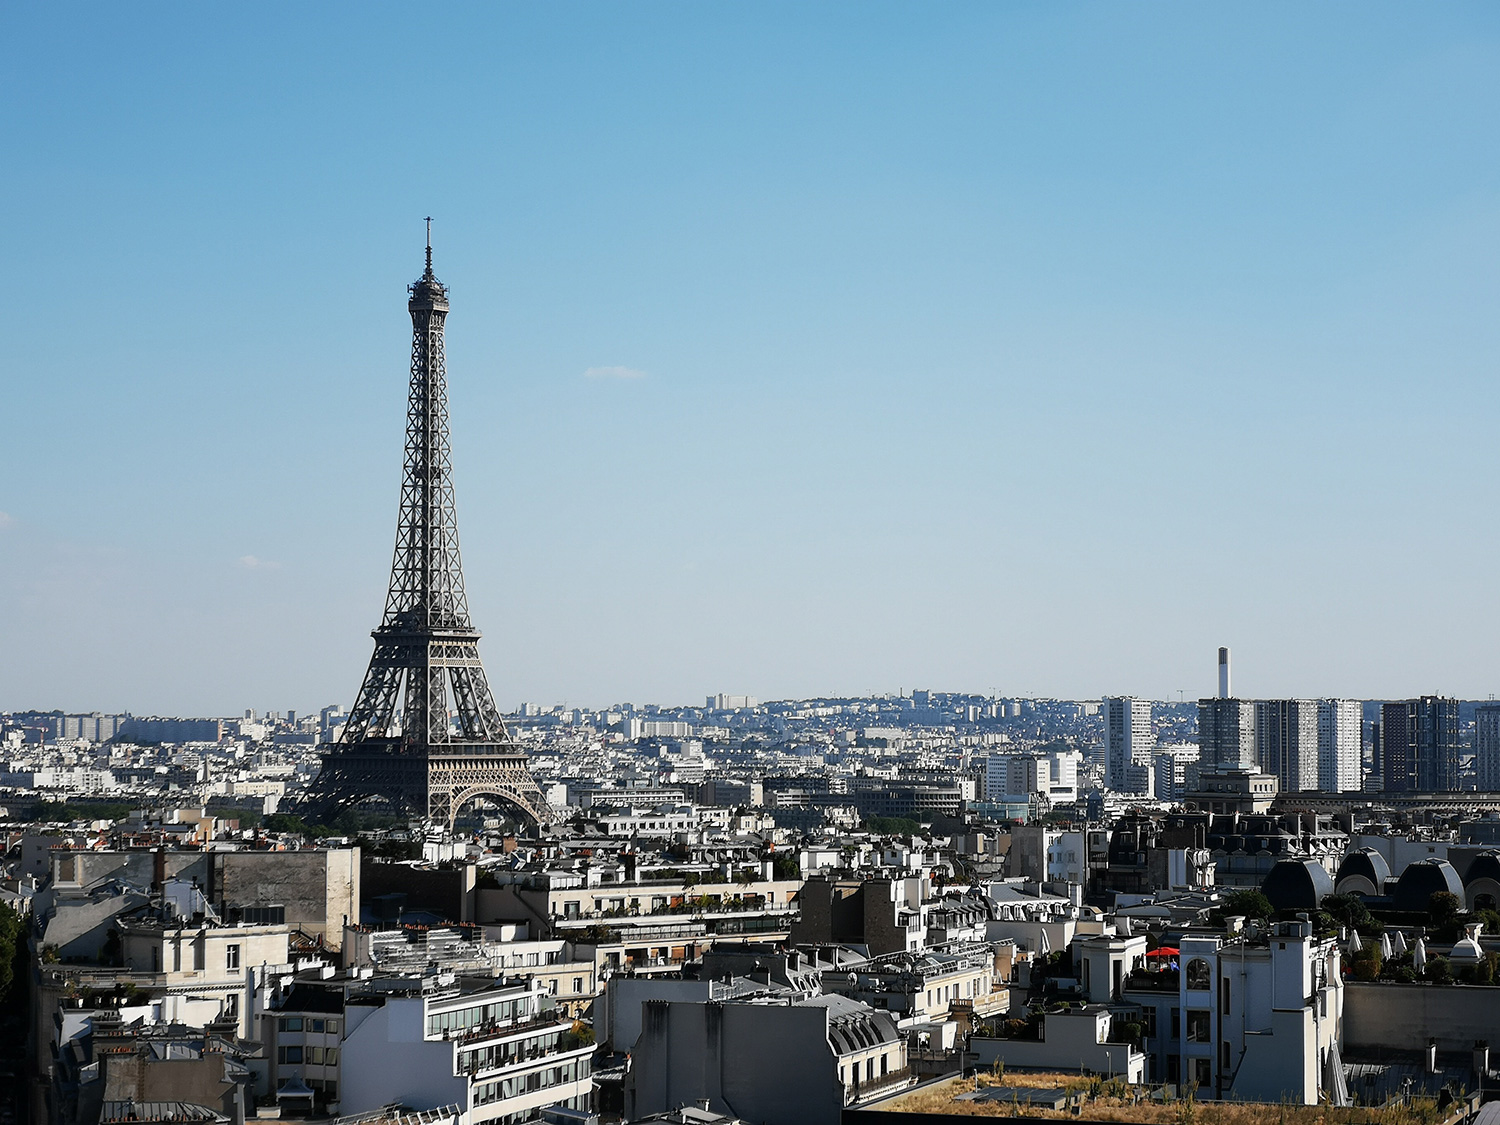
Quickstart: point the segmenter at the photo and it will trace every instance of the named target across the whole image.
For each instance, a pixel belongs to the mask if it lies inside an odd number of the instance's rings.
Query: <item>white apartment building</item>
[[[133,973],[149,973],[167,987],[161,1018],[197,1027],[222,1016],[235,1017],[242,1037],[253,1038],[255,1021],[256,972],[262,965],[282,969],[289,968],[289,926],[285,923],[273,925],[220,925],[200,918],[165,921],[152,918],[120,922],[122,966]]]
[[[1201,1097],[1316,1105],[1329,1089],[1328,1076],[1337,1071],[1343,999],[1339,951],[1335,940],[1314,938],[1309,921],[1279,922],[1265,943],[1214,935],[1185,935],[1179,944],[1181,970],[1177,1006],[1181,1009],[1180,1081],[1198,1086]]]
[[[1362,758],[1362,705],[1358,700],[1324,699],[1318,702],[1317,729],[1318,789],[1330,792],[1358,792],[1362,786],[1361,768]],[[1500,754],[1496,754],[1495,785],[1487,786],[1481,782],[1480,788],[1500,788]],[[1496,708],[1495,747],[1500,751],[1500,708]]]
[[[1176,802],[1182,800],[1185,794],[1196,785],[1196,767],[1201,756],[1198,745],[1184,744],[1157,748],[1153,755],[1154,793],[1158,800]]]
[[[422,1110],[458,1105],[463,1125],[504,1125],[535,1120],[542,1108],[559,1105],[581,1110],[590,1109],[592,1044],[582,1043],[572,1031],[572,1019],[554,1009],[538,983],[502,984],[466,992],[449,977],[438,977],[435,991],[421,991],[422,981],[406,991],[351,993],[346,1000],[338,1065],[339,1106],[341,1114],[369,1113],[395,1101]]]
[[[599,817],[598,823],[611,837],[658,836],[671,836],[679,832],[688,832],[698,828],[700,820],[697,810],[691,803],[650,807],[624,806]]]
[[[1148,793],[1152,779],[1150,765],[1154,739],[1151,723],[1151,701],[1124,697],[1109,697],[1101,701],[1104,723],[1106,770],[1106,784],[1109,789],[1119,792]]]
[[[987,800],[1000,801],[1010,797],[1040,795],[1054,805],[1075,802],[1078,797],[1078,771],[1083,757],[1078,751],[1053,751],[1046,753],[993,754],[986,759],[985,776],[985,795]]]

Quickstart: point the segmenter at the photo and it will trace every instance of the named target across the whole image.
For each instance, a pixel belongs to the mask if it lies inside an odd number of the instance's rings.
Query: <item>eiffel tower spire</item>
[[[397,533],[388,594],[370,665],[338,743],[331,746],[308,798],[308,812],[321,813],[373,796],[413,815],[451,825],[460,806],[475,796],[497,798],[532,823],[551,819],[550,811],[528,769],[526,756],[512,740],[495,705],[478,653],[480,634],[470,620],[461,565],[453,485],[444,346],[448,293],[433,271],[429,218],[425,273],[408,288],[413,331],[403,479]]]

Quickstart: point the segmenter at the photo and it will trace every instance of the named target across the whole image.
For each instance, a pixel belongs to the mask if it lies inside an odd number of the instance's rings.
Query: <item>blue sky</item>
[[[433,214],[438,273],[453,290],[448,342],[459,510],[471,603],[500,703],[690,702],[717,690],[772,697],[930,688],[1077,697],[1211,692],[1218,644],[1233,645],[1241,693],[1376,696],[1499,691],[1496,357],[1500,357],[1500,12],[1493,5],[731,4],[564,5],[148,5],[7,5],[0,14],[3,461],[0,501],[0,705],[194,714],[352,702],[382,603],[396,512],[409,330],[403,288],[421,269],[422,216]]]

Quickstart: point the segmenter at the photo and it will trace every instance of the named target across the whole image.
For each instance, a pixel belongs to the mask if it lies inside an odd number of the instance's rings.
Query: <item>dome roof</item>
[[[1334,890],[1333,879],[1322,865],[1312,859],[1286,860],[1276,862],[1262,883],[1262,891],[1277,911],[1297,910],[1302,911],[1316,910],[1323,898]]]
[[[1442,859],[1428,858],[1409,864],[1398,879],[1392,897],[1395,908],[1402,911],[1425,912],[1428,908],[1431,895],[1440,892],[1451,893],[1463,898],[1463,886],[1451,864]]]
[[[1455,944],[1450,954],[1450,958],[1453,962],[1461,964],[1476,964],[1484,959],[1484,952],[1478,941],[1480,924],[1474,923],[1465,927],[1465,937]]]
[[[1390,869],[1382,853],[1371,847],[1365,847],[1350,852],[1345,856],[1339,865],[1335,881],[1341,884],[1347,877],[1357,876],[1369,881],[1377,895],[1384,893],[1385,884],[1390,878]]]
[[[1500,884],[1500,852],[1488,850],[1476,855],[1465,872],[1464,881],[1465,886],[1473,885],[1477,880],[1488,878]]]

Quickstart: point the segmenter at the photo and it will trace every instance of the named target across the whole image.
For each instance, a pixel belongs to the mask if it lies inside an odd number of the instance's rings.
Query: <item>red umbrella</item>
[[[1147,952],[1146,956],[1159,958],[1166,957],[1175,957],[1179,955],[1179,949],[1175,947],[1170,947],[1164,946]]]

